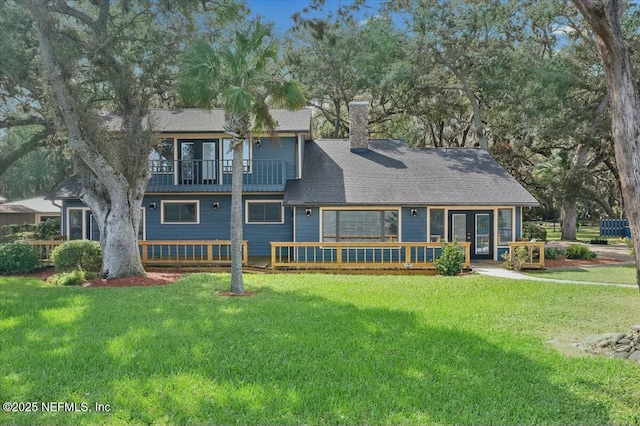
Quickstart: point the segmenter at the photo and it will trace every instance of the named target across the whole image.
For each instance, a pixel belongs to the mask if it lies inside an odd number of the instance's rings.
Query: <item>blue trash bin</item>
[[[627,238],[631,238],[630,226],[626,226],[624,229],[624,237]]]

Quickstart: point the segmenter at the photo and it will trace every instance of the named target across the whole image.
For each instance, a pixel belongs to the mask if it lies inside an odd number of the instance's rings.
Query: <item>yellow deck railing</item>
[[[525,263],[521,266],[524,268],[545,268],[545,253],[544,255],[545,242],[524,241],[520,242],[509,242],[509,257],[513,260],[517,250],[523,247],[526,251]]]
[[[430,269],[435,268],[434,260],[440,256],[443,244],[439,242],[412,242],[406,243],[392,242],[271,242],[271,267],[276,268],[334,268],[338,269],[347,268],[361,269],[374,268],[382,269],[387,268],[407,268]],[[470,267],[470,243],[462,242],[457,244],[464,251],[465,259],[463,265],[466,269]]]
[[[157,241],[150,240],[148,241],[138,241],[142,263],[146,265],[192,265],[225,264],[231,264],[230,240],[187,241],[171,240]],[[25,241],[38,249],[43,264],[51,264],[50,256],[53,249],[66,241],[41,241]],[[243,241],[243,264],[248,263],[248,254],[247,241]]]
[[[41,261],[44,265],[48,265],[52,264],[50,256],[54,248],[64,243],[64,240],[29,240],[25,242],[33,246],[38,251]]]
[[[231,242],[228,240],[191,241],[169,240],[160,241],[158,240],[138,241],[141,251],[141,257],[143,265],[196,265],[219,264],[231,264]],[[247,241],[243,241],[243,248],[242,261],[244,265],[248,262],[248,256]]]

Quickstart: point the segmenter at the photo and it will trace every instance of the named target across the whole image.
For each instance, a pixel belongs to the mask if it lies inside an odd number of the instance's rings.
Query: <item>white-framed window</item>
[[[138,240],[146,240],[146,211],[144,207],[141,207],[141,214],[139,227],[138,232]]]
[[[282,201],[274,200],[247,200],[245,207],[245,223],[250,224],[284,224],[284,207]]]
[[[149,162],[148,169],[151,174],[164,174],[173,173],[174,161],[174,140],[171,138],[165,138],[159,140],[157,145],[150,153],[148,157]]]
[[[100,231],[97,226],[97,223],[89,207],[72,207],[67,209],[66,226],[66,235],[68,240],[85,239],[89,240],[94,239],[98,240],[100,237]],[[146,240],[146,211],[144,207],[141,207],[141,214],[137,240]]]
[[[91,220],[92,216],[91,211],[88,207],[71,207],[67,208],[66,223],[66,232],[67,240],[91,239]]]
[[[385,242],[395,242],[399,241],[399,210],[395,209],[367,210],[343,210],[323,209],[321,217],[322,223],[322,230],[321,241],[326,242],[372,242],[376,241]]]
[[[198,224],[200,221],[200,204],[199,200],[161,200],[161,224]]]
[[[430,241],[446,241],[445,228],[445,209],[441,208],[433,208],[429,210],[429,229]]]
[[[233,152],[230,151],[230,146],[234,139],[223,139],[222,149],[223,169],[223,173],[231,173],[232,171]],[[252,152],[250,140],[246,138],[243,143],[243,169],[244,173],[251,173],[251,156]]]
[[[498,245],[508,245],[513,239],[513,211],[510,207],[509,209],[498,209]]]

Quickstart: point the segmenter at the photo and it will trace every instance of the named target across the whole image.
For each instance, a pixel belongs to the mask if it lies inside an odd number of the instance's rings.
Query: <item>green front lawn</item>
[[[529,272],[527,274],[533,276],[547,278],[566,280],[592,282],[628,284],[636,284],[636,271],[635,266],[621,266],[617,267],[579,267],[566,270],[557,271]]]
[[[110,405],[110,412],[72,412],[0,413],[0,424],[433,424],[640,424],[640,363],[600,357],[565,355],[574,340],[609,331],[626,331],[630,325],[640,323],[640,298],[634,289],[546,284],[503,280],[472,275],[458,278],[408,276],[246,275],[247,288],[257,293],[248,298],[217,297],[217,291],[229,289],[229,275],[195,274],[169,286],[130,288],[56,288],[30,278],[0,278],[0,400],[22,402],[74,402],[94,409],[96,403]]]
[[[619,241],[619,238],[601,238],[600,233],[599,226],[580,226],[576,233],[576,237],[578,241],[589,241],[593,239],[603,239]],[[547,232],[547,241],[553,241],[561,239],[561,229],[559,224],[553,225],[548,224],[544,226]]]
[[[588,242],[592,240],[606,240],[610,243],[615,243],[624,242],[624,238],[612,237],[600,237],[600,231],[599,226],[580,226],[576,233],[576,240],[583,242]],[[561,240],[561,229],[559,224],[557,222],[555,225],[547,223],[543,225],[547,232],[547,241],[556,241]]]

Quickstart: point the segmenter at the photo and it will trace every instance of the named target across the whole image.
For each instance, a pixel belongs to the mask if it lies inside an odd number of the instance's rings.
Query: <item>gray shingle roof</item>
[[[60,208],[52,203],[53,202],[44,198],[46,197],[36,197],[32,198],[26,199],[10,202],[7,202],[1,205],[0,208],[5,207],[18,207],[26,209],[30,212],[45,213],[58,213],[60,210]]]
[[[306,143],[302,180],[289,181],[285,191],[284,202],[289,205],[352,204],[395,205],[399,204],[432,205],[538,205],[538,201],[516,181],[499,163],[483,150],[471,148],[410,148],[404,142],[396,140],[370,140],[370,150],[351,153],[348,140],[317,140]]]
[[[204,109],[186,108],[184,109],[155,109],[151,111],[155,130],[159,132],[223,132],[224,118],[224,109]],[[271,109],[270,113],[277,124],[276,131],[281,132],[310,132],[311,124],[311,109],[305,108],[297,111],[291,111],[283,109]],[[119,117],[111,115],[104,118],[108,129],[116,131],[120,129],[121,121]]]
[[[83,189],[82,183],[78,176],[73,176],[61,185],[45,195],[45,199],[51,200],[62,199],[72,199],[79,198],[81,193]]]

